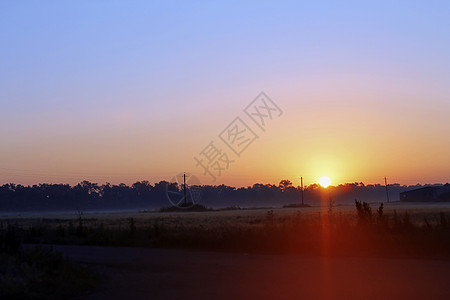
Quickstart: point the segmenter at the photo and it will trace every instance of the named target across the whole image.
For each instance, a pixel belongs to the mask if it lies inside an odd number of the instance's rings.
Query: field
[[[330,212],[330,206],[308,206],[310,207],[292,208],[278,208],[268,207],[243,209],[235,208],[202,212],[170,212],[148,211],[76,211],[54,212],[16,212],[0,213],[0,222],[4,223],[11,222],[17,222],[26,226],[41,222],[52,225],[69,222],[76,222],[80,216],[84,219],[86,224],[96,224],[101,221],[106,225],[116,227],[126,226],[130,218],[134,219],[137,225],[143,226],[160,222],[163,224],[172,225],[179,223],[200,225],[203,221],[206,224],[249,224],[261,221],[267,216],[267,211],[273,211],[276,218],[283,218],[299,213],[304,217],[310,219]],[[415,222],[422,223],[424,218],[438,222],[439,212],[450,213],[450,203],[444,202],[427,203],[427,202],[414,203],[398,202],[391,202],[389,203],[383,203],[385,215],[392,216],[395,211],[401,215],[407,212]],[[354,204],[350,205],[339,205],[331,207],[331,214],[343,215],[351,217],[356,217]],[[371,207],[375,210],[379,207],[380,203],[369,203]]]
[[[448,263],[450,255],[450,203],[408,203],[370,204],[358,202],[354,205],[286,208],[231,209],[199,212],[156,212],[147,211],[43,213],[39,215],[27,214],[3,214],[0,221],[0,253],[4,261],[10,261],[16,267],[0,270],[3,279],[7,279],[0,288],[0,295],[10,295],[16,291],[23,300],[33,293],[42,299],[59,299],[63,296],[47,297],[41,289],[29,289],[28,286],[41,287],[40,281],[33,280],[25,286],[18,284],[23,280],[7,270],[16,269],[20,271],[24,264],[40,273],[39,261],[55,261],[61,270],[72,270],[73,275],[84,273],[82,277],[74,281],[79,287],[67,295],[75,295],[91,288],[95,279],[85,267],[91,268],[108,279],[90,299],[120,299],[119,295],[132,294],[134,298],[146,298],[148,292],[163,298],[182,297],[178,292],[173,294],[169,288],[157,290],[166,283],[160,275],[163,269],[170,282],[181,280],[179,272],[185,276],[194,276],[199,280],[209,280],[186,269],[175,271],[174,267],[179,255],[185,256],[185,265],[210,275],[204,276],[219,276],[226,281],[236,276],[229,268],[244,265],[252,269],[273,270],[290,272],[313,284],[321,280],[323,263],[327,261],[328,267],[337,276],[347,275],[355,281],[367,284],[358,277],[364,266],[371,267],[374,278],[387,271],[395,272],[404,277],[409,275],[402,269],[404,265],[428,276],[430,272],[446,273],[439,265]],[[366,289],[359,287],[342,289],[341,281],[328,279],[329,292],[340,293],[343,299],[365,297]],[[80,270],[47,251],[38,250],[41,256],[34,256],[31,245],[41,245],[46,249],[51,245],[59,245],[54,248],[83,266]],[[288,298],[298,293],[314,297],[314,291],[299,291],[294,280],[278,283],[286,286]],[[248,282],[254,291],[250,292],[240,285],[233,291],[239,299],[246,295],[253,296],[261,293],[252,282]],[[202,284],[183,286],[184,293],[195,295],[203,291]],[[288,266],[292,264],[302,267],[308,265],[313,278]],[[261,281],[278,280],[274,277],[248,271]],[[435,295],[449,295],[449,291],[439,281],[436,291],[444,293]],[[136,285],[137,291],[130,292],[124,288],[120,288],[121,284]],[[397,291],[403,295],[418,296],[408,291],[406,286]],[[144,280],[147,275],[155,281],[151,290]],[[50,272],[47,278],[49,289],[55,281]],[[207,299],[213,294],[217,299],[217,291],[208,290]],[[270,292],[274,295],[281,292],[271,285]],[[385,298],[390,296],[385,291],[379,291],[379,296]],[[208,268],[212,265],[218,266],[218,270],[213,272]],[[142,248],[148,248],[150,257],[145,256]],[[351,267],[355,270],[348,273],[344,265]],[[125,252],[131,257],[122,257],[119,253]],[[46,270],[48,264],[43,264],[41,270]],[[143,261],[148,261],[149,266],[141,265]],[[29,281],[26,272],[22,272],[25,279]],[[125,275],[117,279],[117,272]],[[227,265],[218,263],[227,259]],[[425,287],[433,282],[424,282]]]
[[[200,212],[174,212],[170,213],[154,212],[92,212],[52,213],[42,216],[24,215],[4,215],[0,221],[3,227],[8,226],[16,230],[21,242],[37,244],[63,244],[142,247],[161,248],[177,248],[234,251],[244,251],[266,253],[289,253],[321,255],[346,255],[350,254],[391,255],[434,255],[443,256],[449,255],[450,203],[403,203],[395,202],[386,204],[380,209],[380,203],[362,204],[359,210],[353,206],[336,206],[289,208],[236,209]]]

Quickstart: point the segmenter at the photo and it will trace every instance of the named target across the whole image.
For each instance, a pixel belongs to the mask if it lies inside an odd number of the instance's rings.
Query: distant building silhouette
[[[400,193],[400,201],[411,202],[431,202],[450,201],[450,184],[448,183],[441,186],[429,186],[403,192]]]

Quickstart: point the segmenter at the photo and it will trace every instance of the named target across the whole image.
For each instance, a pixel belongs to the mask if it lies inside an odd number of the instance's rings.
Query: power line
[[[183,176],[184,186],[183,184],[184,196],[184,203],[186,207],[186,200],[187,202],[186,197],[186,173],[184,173]]]
[[[303,181],[303,177],[301,177],[301,193],[302,207],[304,204],[304,196]]]
[[[387,178],[385,177],[384,176],[386,190],[387,202],[389,203],[390,202],[389,197],[388,186],[387,182]]]

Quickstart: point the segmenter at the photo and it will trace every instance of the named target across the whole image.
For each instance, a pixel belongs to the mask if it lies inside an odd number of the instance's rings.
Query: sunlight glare
[[[319,180],[319,183],[322,187],[327,188],[331,183],[331,182],[330,178],[326,176],[322,176]]]

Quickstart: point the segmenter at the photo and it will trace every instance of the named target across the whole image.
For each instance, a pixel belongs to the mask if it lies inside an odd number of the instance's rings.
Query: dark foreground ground
[[[450,299],[450,261],[444,260],[365,258],[332,258],[244,254],[174,250],[80,246],[55,246],[56,249],[73,260],[88,265],[106,278],[93,294],[75,299],[257,299]]]

